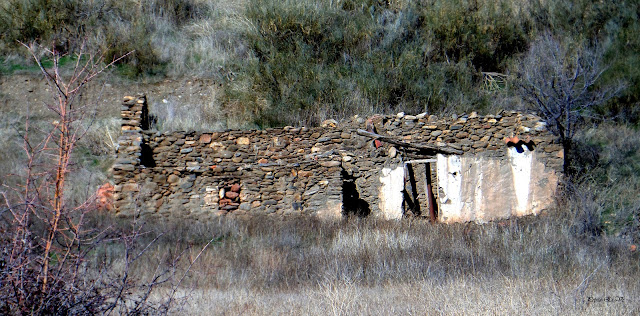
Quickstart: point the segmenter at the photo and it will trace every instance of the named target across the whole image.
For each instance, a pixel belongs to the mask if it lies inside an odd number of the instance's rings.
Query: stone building
[[[355,117],[350,121],[340,122],[328,121],[321,128],[289,127],[260,130],[237,130],[218,132],[157,132],[149,129],[147,102],[145,96],[125,97],[122,107],[122,133],[113,170],[115,207],[117,214],[124,216],[192,217],[229,216],[247,217],[259,215],[282,216],[304,215],[325,218],[339,218],[346,215],[367,216],[396,219],[406,216],[423,216],[439,222],[483,221],[538,213],[552,204],[562,169],[563,151],[557,139],[549,133],[543,120],[539,116],[514,112],[504,112],[499,115],[479,116],[474,114],[445,119],[426,115],[375,116],[367,119]]]

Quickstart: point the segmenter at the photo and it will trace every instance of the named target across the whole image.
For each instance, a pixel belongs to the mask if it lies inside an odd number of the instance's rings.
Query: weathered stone
[[[310,171],[301,170],[297,172],[297,175],[300,177],[310,177],[314,174],[312,173],[314,172]]]
[[[277,201],[275,200],[267,200],[263,202],[262,201],[262,205],[269,206],[278,204],[277,203]]]
[[[139,187],[137,183],[127,183],[123,185],[122,186],[122,192],[137,192],[139,191]]]
[[[246,146],[250,145],[251,142],[249,138],[247,137],[240,137],[236,140],[236,144],[240,146]]]
[[[131,165],[136,164],[138,163],[137,159],[127,158],[117,158],[114,163],[114,167],[117,165]]]
[[[310,189],[303,194],[306,196],[310,196],[315,194],[319,192],[319,188],[318,187],[314,187]]]
[[[114,166],[113,164],[113,169],[116,170],[130,171],[134,171],[135,170],[135,166],[130,164],[115,164]]]
[[[488,146],[488,143],[484,141],[477,141],[472,144],[472,148],[483,148]]]
[[[330,119],[326,120],[321,123],[321,127],[328,128],[336,128],[338,124],[339,123],[335,120],[333,119]]]
[[[212,139],[212,135],[210,134],[202,134],[199,139],[199,142],[202,144],[207,144],[211,143]]]
[[[324,167],[331,167],[340,166],[341,164],[341,162],[339,161],[323,161],[318,163]]]
[[[223,158],[228,159],[233,157],[234,155],[234,153],[230,151],[226,150],[222,150],[218,152],[218,155]]]
[[[209,147],[217,151],[218,150],[222,150],[226,148],[226,147],[223,143],[219,142],[211,142],[209,145]]]
[[[167,180],[168,183],[177,183],[180,179],[177,175],[173,174],[169,175],[169,176]]]
[[[537,122],[534,128],[537,131],[543,131],[547,129],[547,124],[548,123],[540,121],[542,122]]]
[[[226,197],[230,199],[234,199],[238,197],[240,195],[237,192],[229,191],[228,190],[225,194],[225,198]]]
[[[552,144],[544,147],[544,152],[549,153],[556,152],[554,151],[562,150],[562,146],[560,145]]]

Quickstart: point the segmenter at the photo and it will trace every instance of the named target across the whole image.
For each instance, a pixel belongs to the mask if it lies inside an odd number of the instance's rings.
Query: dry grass
[[[155,127],[160,131],[164,131],[168,132],[173,131],[214,131],[226,129],[226,115],[221,109],[219,103],[215,101],[215,96],[213,96],[214,101],[209,103],[199,104],[184,102],[176,98],[164,99],[155,105],[152,114],[157,117],[157,123]],[[210,91],[212,95],[215,95],[216,91],[212,88]]]
[[[184,308],[176,313],[197,315],[205,311],[231,315],[308,314],[312,315],[431,314],[459,315],[476,314],[492,315],[499,314],[632,314],[640,311],[639,254],[629,250],[630,243],[618,238],[583,239],[572,232],[571,219],[560,210],[554,214],[482,225],[432,225],[423,221],[407,220],[396,222],[349,220],[337,223],[325,223],[307,219],[292,221],[261,219],[242,221],[229,219],[211,222],[149,224],[152,230],[169,232],[145,261],[138,266],[138,276],[149,274],[147,267],[186,249],[185,255],[192,259],[203,243],[215,236],[215,241],[194,265],[182,284],[178,296],[186,299]],[[625,301],[607,302],[589,301],[608,298]]]
[[[555,315],[559,314],[618,315],[632,314],[637,311],[637,300],[629,298],[627,286],[600,280],[606,287],[598,287],[598,290],[575,296],[575,284],[563,283],[559,284],[551,278],[539,278],[530,280],[501,277],[493,278],[455,277],[443,283],[426,280],[396,284],[388,284],[369,287],[346,282],[326,283],[296,291],[281,292],[260,290],[234,289],[225,291],[215,290],[197,290],[190,294],[190,305],[182,313],[189,315],[198,315],[207,310],[220,315],[358,315],[434,315]],[[585,295],[600,298],[607,296],[625,298],[625,302],[585,302]]]

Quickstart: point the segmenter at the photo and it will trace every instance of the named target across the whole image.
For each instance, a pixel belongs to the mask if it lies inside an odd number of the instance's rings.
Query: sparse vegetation
[[[9,206],[21,209],[27,204],[0,198],[2,249],[19,240],[16,228],[32,232],[23,267],[5,251],[0,255],[1,287],[17,280],[14,270],[29,267],[27,277],[35,277],[19,296],[1,291],[0,313],[63,313],[53,302],[64,303],[68,311],[135,313],[135,306],[155,314],[168,311],[166,303],[182,297],[188,303],[182,312],[196,314],[205,309],[227,314],[519,314],[525,310],[537,314],[634,314],[640,312],[639,296],[640,190],[640,100],[640,18],[638,1],[562,0],[558,1],[488,0],[419,1],[329,0],[278,1],[274,0],[8,0],[0,3],[0,76],[9,81],[13,75],[40,76],[39,63],[49,70],[54,60],[43,51],[35,51],[36,63],[19,43],[37,40],[69,55],[56,64],[66,76],[80,59],[70,58],[84,47],[91,51],[105,51],[106,61],[135,49],[135,53],[117,63],[114,73],[101,79],[132,83],[143,81],[160,85],[166,78],[191,82],[191,78],[208,78],[207,103],[175,95],[152,103],[159,130],[218,130],[227,128],[319,124],[323,119],[396,112],[446,114],[476,111],[492,114],[504,109],[524,109],[526,102],[517,91],[525,78],[522,65],[528,64],[534,78],[528,86],[544,94],[561,86],[549,75],[557,70],[567,79],[567,71],[594,66],[588,84],[576,80],[588,102],[567,107],[580,121],[580,129],[567,126],[571,140],[569,172],[574,175],[559,198],[558,208],[538,217],[477,225],[433,225],[415,220],[384,222],[352,219],[337,223],[323,223],[308,219],[296,221],[223,219],[205,223],[142,222],[121,221],[85,208],[78,209],[89,229],[71,238],[100,237],[84,243],[86,251],[73,253],[75,282],[30,311],[18,309],[20,295],[29,299],[47,297],[42,289],[42,262],[61,268],[60,252],[34,260],[45,248],[49,221],[10,222]],[[78,206],[107,178],[118,131],[117,109],[105,109],[69,127],[88,130],[68,159],[73,171],[68,175],[63,202]],[[42,110],[42,100],[21,104],[7,96],[15,91],[0,90],[0,192],[15,190],[28,171],[21,133],[28,121],[36,141],[52,128],[55,116]],[[564,56],[548,69],[550,48],[543,46],[545,39],[560,48]],[[580,64],[573,52],[585,52],[598,63]],[[100,293],[90,292],[89,279],[107,291]],[[593,301],[608,297],[625,299],[620,303]],[[133,296],[121,297],[113,289],[125,289]],[[618,95],[603,93],[613,86]],[[78,104],[96,95],[87,93]],[[161,291],[146,292],[150,285]],[[71,236],[67,230],[56,237]]]
[[[118,65],[118,73],[129,78],[176,76],[204,76],[214,78],[224,85],[226,93],[219,98],[220,108],[238,115],[261,126],[296,124],[315,124],[327,117],[345,116],[354,112],[444,112],[495,111],[503,107],[516,108],[520,103],[512,98],[514,83],[486,89],[484,73],[512,73],[520,58],[540,35],[550,32],[576,43],[608,43],[604,56],[605,64],[611,65],[596,85],[614,83],[622,80],[630,82],[617,98],[598,107],[599,114],[637,121],[638,79],[637,66],[640,60],[635,32],[640,26],[636,2],[562,1],[424,1],[316,0],[294,1],[256,0],[114,1],[110,0],[80,1],[11,0],[0,4],[0,51],[4,72],[24,71],[30,62],[14,57],[22,53],[15,40],[53,42],[63,51],[74,51],[85,38],[90,46],[107,52],[107,59],[135,49],[132,55]]]
[[[284,221],[279,219],[256,219],[245,221],[226,219],[210,222],[156,223],[155,230],[176,232],[171,236],[165,236],[154,252],[158,257],[186,241],[199,246],[212,236],[218,237],[193,268],[182,293],[187,298],[186,313],[197,314],[203,310],[213,310],[221,314],[354,314],[359,315],[405,313],[429,314],[436,312],[447,314],[511,314],[529,310],[539,314],[620,314],[636,312],[640,306],[635,299],[640,289],[632,276],[639,273],[638,252],[630,252],[629,243],[616,238],[586,239],[572,227],[575,220],[569,212],[554,212],[537,218],[524,218],[486,224],[481,226],[473,224],[433,225],[425,221],[408,219],[396,222],[364,220],[355,218],[338,223],[327,223],[306,219]],[[588,299],[606,296],[625,298],[624,304],[595,305]]]

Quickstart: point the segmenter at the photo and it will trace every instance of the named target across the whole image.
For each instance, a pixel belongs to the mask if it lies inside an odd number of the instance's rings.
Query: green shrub
[[[500,71],[502,62],[526,47],[526,33],[523,27],[496,8],[492,10],[470,11],[467,2],[438,2],[436,8],[423,4],[401,4],[385,2],[357,1],[333,2],[253,0],[249,5],[246,16],[255,24],[255,31],[248,33],[248,41],[258,62],[245,65],[241,68],[255,79],[251,88],[264,92],[270,104],[258,117],[259,125],[276,125],[300,123],[300,113],[308,113],[308,124],[316,124],[324,112],[334,112],[348,104],[362,108],[372,107],[383,111],[434,112],[446,110],[464,111],[484,107],[486,101],[479,92],[481,71]],[[364,105],[351,102],[355,92],[361,97]],[[358,112],[359,108],[354,108],[343,112]],[[282,113],[292,114],[289,118]]]
[[[108,61],[132,51],[135,51],[120,63],[118,69],[120,74],[126,77],[135,78],[144,75],[159,76],[166,75],[170,62],[176,63],[181,62],[172,58],[161,54],[163,42],[155,43],[156,38],[174,37],[174,41],[181,36],[178,33],[184,25],[206,16],[208,8],[202,1],[192,0],[184,1],[176,0],[162,1],[148,0],[139,2],[127,1],[106,1],[105,17],[98,29],[99,39],[96,44],[104,53]]]
[[[435,43],[435,48],[429,57],[433,60],[442,61],[470,59],[475,68],[482,71],[500,71],[504,70],[502,63],[514,54],[522,52],[526,49],[528,41],[527,27],[521,14],[513,15],[515,1],[501,1],[497,2],[489,1],[475,1],[456,0],[452,1],[436,1],[433,6],[424,6],[419,8],[421,17],[423,21],[420,31],[425,34],[432,32],[430,40]]]
[[[69,0],[8,0],[0,4],[0,38],[14,48],[19,47],[17,41],[29,42],[35,40],[55,41],[58,49],[65,51],[75,44],[73,37],[78,35],[77,33],[81,23],[79,13],[81,10],[80,2]]]
[[[112,60],[131,52],[133,52],[117,65],[117,69],[120,74],[129,78],[135,78],[144,74],[156,75],[163,74],[167,62],[161,59],[155,50],[148,35],[153,32],[153,25],[144,21],[134,20],[128,27],[116,28],[108,31],[103,41],[99,44],[105,55],[105,60]]]
[[[637,128],[616,124],[606,124],[595,128],[589,129],[579,135],[577,139],[579,157],[577,166],[582,167],[578,171],[582,176],[576,180],[577,194],[573,194],[583,201],[575,205],[577,210],[590,211],[589,216],[593,218],[595,225],[609,234],[624,234],[635,240],[640,240],[640,202],[637,195],[640,190],[640,133]]]
[[[48,43],[54,42],[58,51],[72,53],[82,45],[86,44],[105,53],[105,57],[109,60],[134,50],[137,52],[120,62],[120,73],[128,77],[136,77],[142,75],[164,75],[171,59],[160,55],[160,44],[153,42],[155,38],[178,32],[182,26],[207,16],[209,7],[206,3],[196,0],[182,1],[178,0],[162,1],[151,0],[139,1],[126,1],[104,0],[91,1],[69,0],[11,0],[0,4],[0,40],[4,43],[0,47],[4,53],[23,52],[22,48],[18,41]]]

